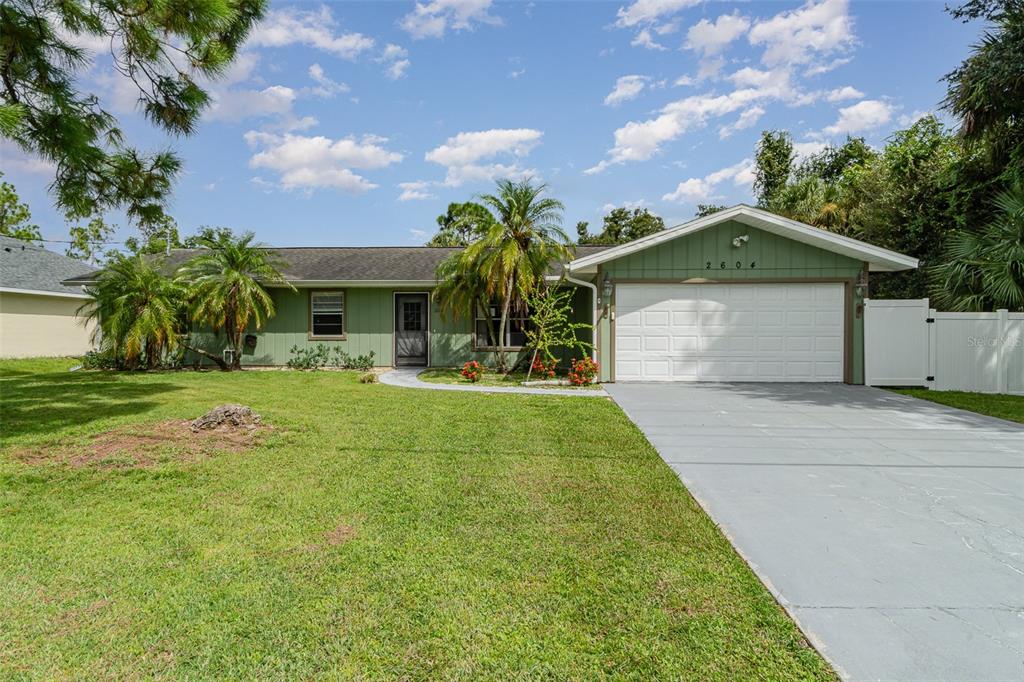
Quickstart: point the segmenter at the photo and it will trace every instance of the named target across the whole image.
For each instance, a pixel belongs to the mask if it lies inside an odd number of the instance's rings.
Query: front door
[[[429,307],[427,294],[398,294],[394,297],[396,302],[395,315],[395,342],[396,366],[426,366],[428,359],[428,323]]]

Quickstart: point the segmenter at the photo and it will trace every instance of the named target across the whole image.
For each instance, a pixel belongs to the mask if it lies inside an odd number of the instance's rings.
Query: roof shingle
[[[284,263],[283,273],[290,282],[368,281],[381,282],[434,282],[437,266],[446,258],[462,249],[456,248],[420,247],[289,247],[269,249]],[[173,270],[198,253],[198,249],[173,249],[166,262],[167,268]],[[608,247],[578,246],[577,258]],[[84,283],[92,280],[93,276],[71,278],[72,282]]]
[[[94,272],[95,268],[88,264],[45,249],[30,242],[5,236],[0,236],[0,288],[52,292],[62,294],[82,294],[81,288],[77,286],[67,286],[61,283],[67,280]]]

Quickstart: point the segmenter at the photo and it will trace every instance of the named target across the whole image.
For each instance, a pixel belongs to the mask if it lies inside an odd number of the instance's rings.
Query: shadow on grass
[[[75,426],[106,418],[143,413],[159,404],[149,398],[164,393],[181,389],[178,385],[163,381],[125,382],[125,375],[113,373],[31,373],[20,371],[0,371],[0,442],[22,435],[51,433],[69,426]]]

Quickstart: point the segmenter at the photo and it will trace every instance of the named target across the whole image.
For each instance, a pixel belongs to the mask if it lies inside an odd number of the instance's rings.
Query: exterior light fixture
[[[606,275],[603,281],[602,290],[602,297],[606,303],[610,300],[613,290],[613,284],[610,278]]]
[[[749,235],[744,235],[736,237],[732,240],[732,244],[734,248],[739,248],[745,244],[749,241]]]

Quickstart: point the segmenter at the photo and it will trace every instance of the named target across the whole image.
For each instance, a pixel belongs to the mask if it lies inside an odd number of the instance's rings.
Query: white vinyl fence
[[[938,390],[955,390],[1000,393],[1024,394],[1024,313],[1009,313],[1005,310],[989,313],[941,313],[929,308],[929,299],[915,300],[866,300],[864,327],[865,359],[865,383],[874,386],[920,386]]]

